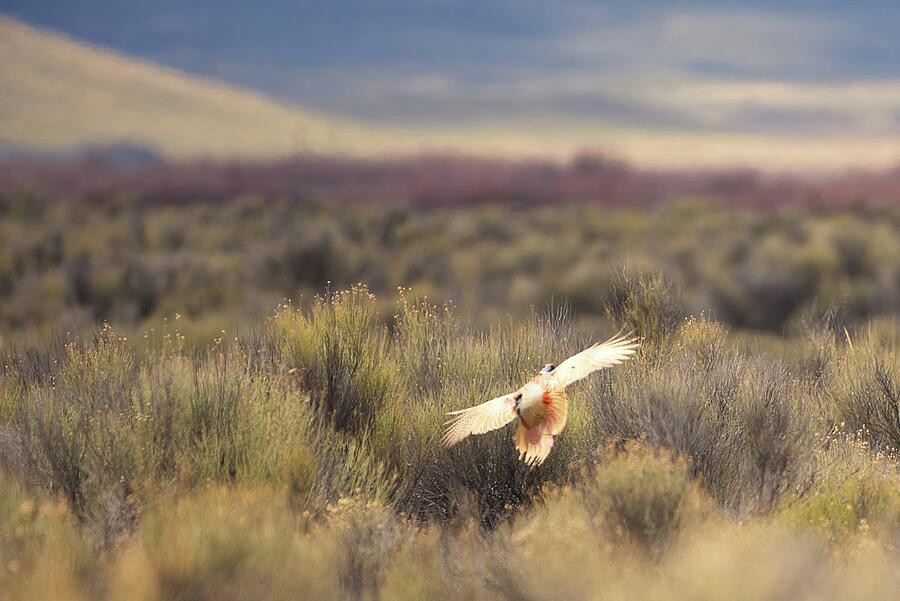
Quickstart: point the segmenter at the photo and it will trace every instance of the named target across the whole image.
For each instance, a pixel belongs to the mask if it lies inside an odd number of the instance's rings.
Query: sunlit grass
[[[646,333],[645,347],[635,360],[573,387],[570,424],[545,465],[530,469],[518,460],[507,429],[471,439],[447,451],[438,442],[445,411],[471,404],[515,386],[546,360],[559,360],[584,345],[564,311],[473,330],[452,309],[402,295],[387,329],[376,299],[363,285],[322,297],[303,307],[280,306],[267,320],[237,336],[222,336],[200,349],[184,344],[178,319],[153,343],[132,341],[108,326],[59,347],[5,357],[0,389],[0,584],[4,599],[64,598],[79,599],[307,599],[718,598],[731,595],[739,578],[744,598],[778,598],[790,589],[802,598],[889,598],[897,583],[896,545],[900,539],[900,473],[886,417],[886,391],[897,385],[894,335],[883,322],[862,338],[813,321],[783,356],[730,341],[727,328],[706,318],[667,319],[669,288],[638,279],[610,308],[610,315]]]

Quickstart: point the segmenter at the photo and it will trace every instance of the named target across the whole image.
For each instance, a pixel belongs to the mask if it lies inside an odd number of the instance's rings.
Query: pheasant
[[[534,378],[516,391],[493,399],[479,405],[450,413],[443,439],[444,446],[450,448],[470,435],[481,434],[500,428],[518,418],[514,440],[521,459],[532,466],[543,462],[552,450],[554,439],[565,427],[567,419],[568,401],[565,391],[566,387],[598,370],[621,364],[632,356],[640,346],[640,339],[619,334],[602,343],[595,344],[585,350],[570,357],[558,365],[546,364]]]

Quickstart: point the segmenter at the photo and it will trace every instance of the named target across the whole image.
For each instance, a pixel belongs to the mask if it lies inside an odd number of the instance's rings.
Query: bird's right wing
[[[500,428],[516,418],[514,394],[510,393],[493,399],[479,405],[458,411],[450,412],[451,419],[445,424],[447,428],[442,438],[444,446],[449,448],[471,434],[480,434]]]

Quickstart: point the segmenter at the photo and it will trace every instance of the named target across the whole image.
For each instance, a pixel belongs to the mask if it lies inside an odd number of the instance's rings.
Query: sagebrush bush
[[[30,398],[21,406],[18,421],[22,447],[27,463],[35,477],[67,498],[74,513],[82,519],[96,518],[106,538],[128,526],[133,517],[129,503],[137,475],[136,458],[140,451],[139,443],[130,430],[136,414],[132,401],[133,382],[136,378],[134,359],[125,339],[119,337],[106,325],[93,342],[85,344],[70,343],[62,366],[52,381],[42,383],[32,388]]]
[[[388,320],[400,286],[438,302],[454,299],[461,313],[483,328],[511,314],[520,319],[555,302],[568,302],[580,320],[595,327],[611,306],[618,321],[648,321],[639,313],[649,309],[660,321],[661,332],[671,327],[669,316],[707,311],[730,326],[782,332],[813,306],[844,305],[849,326],[875,315],[894,315],[900,307],[897,282],[900,271],[900,224],[895,209],[884,209],[876,219],[863,207],[823,213],[782,210],[766,213],[746,213],[695,199],[676,200],[656,211],[605,208],[594,204],[512,207],[489,204],[434,208],[337,205],[325,201],[289,202],[257,195],[237,197],[217,204],[185,203],[178,206],[104,198],[88,203],[25,196],[8,199],[16,207],[40,201],[40,210],[10,209],[0,219],[0,337],[17,342],[59,331],[89,330],[94,320],[107,320],[132,336],[173,312],[228,328],[249,318],[260,319],[283,298],[311,298],[329,285],[340,289],[362,280],[384,301],[382,317]],[[681,293],[673,298],[666,290],[673,284]]]
[[[794,492],[812,469],[811,462],[814,445],[811,422],[813,418],[805,403],[805,398],[793,385],[786,371],[756,362],[749,366],[740,391],[739,420],[741,427],[740,440],[745,456],[741,465],[741,480],[744,484],[746,502],[753,510],[768,512],[788,493]]]
[[[776,598],[787,589],[807,598],[886,597],[896,578],[896,546],[900,540],[900,477],[893,439],[894,350],[900,337],[882,321],[865,332],[818,321],[790,338],[736,335],[708,316],[683,320],[663,287],[647,289],[627,302],[624,321],[647,336],[641,351],[630,361],[571,386],[569,422],[544,465],[530,468],[517,458],[510,426],[443,449],[439,438],[447,413],[516,389],[548,361],[556,363],[616,330],[618,322],[598,333],[585,330],[563,309],[502,321],[484,330],[460,317],[456,308],[403,293],[390,317],[366,287],[358,286],[295,307],[282,306],[263,324],[198,345],[183,334],[181,317],[135,341],[107,325],[85,339],[74,334],[61,344],[4,351],[0,395],[0,594],[17,598],[133,599],[311,598],[394,599],[597,598],[720,598],[733,593],[738,574],[752,598]],[[750,561],[755,570],[741,573],[735,563]]]
[[[836,413],[836,419],[844,423],[851,432],[864,430],[872,443],[880,448],[891,449],[900,449],[900,374],[892,347],[881,343],[870,334],[867,338],[858,339],[853,347],[844,354],[835,370],[836,374],[828,391]]]
[[[377,319],[374,298],[364,286],[357,286],[347,291],[335,293],[329,297],[316,299],[309,313],[286,306],[280,309],[274,320],[274,326],[283,340],[284,350],[290,368],[298,372],[313,408],[338,430],[358,434],[368,431],[373,426],[378,411],[383,404],[393,385],[393,373],[386,357],[386,331]]]
[[[586,507],[593,517],[609,529],[611,537],[622,537],[647,549],[659,552],[670,543],[688,519],[693,505],[698,503],[687,460],[664,449],[651,447],[639,441],[630,441],[620,449],[609,447],[601,452],[601,462],[580,489]]]
[[[593,400],[600,427],[608,436],[630,440],[646,438],[649,443],[666,448],[690,458],[691,468],[723,506],[736,507],[740,502],[740,428],[734,417],[743,365],[741,357],[730,351],[724,353],[706,370],[697,360],[703,361],[702,351],[695,353],[669,351],[656,357],[657,364],[638,362],[603,380]]]
[[[781,519],[791,524],[814,529],[834,544],[852,542],[859,536],[880,541],[893,548],[900,542],[900,489],[897,485],[898,467],[895,455],[887,455],[881,452],[872,453],[864,433],[854,434],[835,433],[823,439],[816,453],[816,476],[803,496],[787,508]]]
[[[608,436],[632,440],[644,437],[652,444],[666,448],[690,458],[691,468],[714,498],[723,506],[736,513],[771,510],[780,499],[795,488],[808,469],[814,417],[806,403],[806,398],[782,366],[758,363],[726,345],[722,328],[705,319],[685,321],[666,348],[657,345],[656,352],[601,379],[593,401],[600,426]]]
[[[623,329],[651,342],[658,344],[663,342],[674,332],[685,315],[675,285],[661,273],[653,273],[649,274],[626,268],[621,271],[613,281],[610,300],[605,307],[606,315]]]

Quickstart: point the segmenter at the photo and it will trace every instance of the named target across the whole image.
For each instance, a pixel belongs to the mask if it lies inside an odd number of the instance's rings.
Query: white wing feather
[[[450,412],[451,418],[446,424],[447,428],[443,437],[443,445],[449,448],[468,436],[472,434],[480,434],[500,428],[516,418],[514,394],[510,393],[493,399],[479,405],[458,411]]]
[[[640,346],[640,339],[624,335],[617,335],[602,343],[598,343],[579,353],[570,357],[557,366],[551,374],[550,387],[554,390],[561,390],[595,371],[620,364],[629,359]]]

